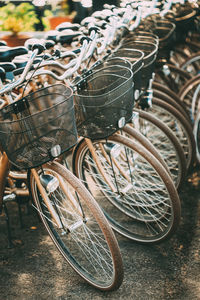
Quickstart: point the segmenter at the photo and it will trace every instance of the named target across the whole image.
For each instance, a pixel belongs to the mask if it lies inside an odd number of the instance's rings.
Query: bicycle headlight
[[[48,193],[52,193],[53,192],[58,188],[59,184],[59,180],[55,177],[49,174],[41,174],[40,177],[40,181],[41,183]]]

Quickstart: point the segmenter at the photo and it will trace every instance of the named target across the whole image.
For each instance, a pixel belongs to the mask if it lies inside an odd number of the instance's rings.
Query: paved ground
[[[152,246],[140,245],[117,235],[124,261],[125,275],[123,284],[116,292],[104,293],[94,289],[81,280],[69,266],[65,264],[44,230],[36,215],[32,211],[27,215],[24,210],[23,215],[24,226],[21,230],[17,214],[16,205],[12,205],[10,209],[12,220],[12,231],[15,247],[11,249],[7,249],[7,243],[5,221],[4,216],[0,216],[0,299],[5,300],[14,300],[21,299],[40,300],[44,299],[57,300],[73,299],[96,300],[102,299],[151,300],[164,299],[183,300],[196,300],[200,299],[200,183],[198,174],[194,174],[192,182],[187,183],[180,195],[182,202],[182,217],[180,226],[175,236],[169,240],[161,244]]]

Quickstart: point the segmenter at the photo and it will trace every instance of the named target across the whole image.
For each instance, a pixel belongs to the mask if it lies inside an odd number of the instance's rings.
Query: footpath
[[[96,300],[105,299],[114,300],[118,299],[133,300],[165,300],[169,299],[178,300],[200,300],[200,176],[195,172],[190,179],[185,185],[180,195],[182,206],[182,214],[181,223],[177,232],[171,239],[157,245],[141,245],[117,235],[123,257],[125,273],[123,284],[117,291],[106,293],[94,289],[86,283],[65,263],[48,236],[37,216],[32,210],[27,214],[25,205],[23,208],[23,217],[24,227],[20,229],[16,204],[10,204],[9,210],[11,215],[13,241],[15,246],[11,249],[7,249],[7,241],[5,219],[4,215],[0,217],[0,299],[5,300],[67,300],[71,299]]]

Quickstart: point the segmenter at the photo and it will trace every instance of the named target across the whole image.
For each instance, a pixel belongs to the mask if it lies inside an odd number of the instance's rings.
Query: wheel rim
[[[86,146],[81,153],[77,167],[77,171],[79,178],[81,178],[92,193],[97,201],[100,205],[109,221],[112,227],[120,233],[132,239],[140,241],[154,241],[163,238],[170,230],[173,223],[174,213],[169,195],[165,185],[154,169],[149,164],[137,153],[133,153],[133,150],[129,148],[128,151],[132,151],[131,155],[134,156],[134,172],[132,179],[135,183],[130,187],[126,180],[123,180],[119,173],[114,175],[111,167],[104,159],[103,164],[113,184],[115,184],[116,176],[118,180],[118,188],[120,192],[113,192],[98,171],[97,167]],[[121,153],[120,162],[121,167],[126,168],[127,162],[123,162],[121,158],[124,154]],[[103,156],[98,149],[96,146],[96,152],[99,156]],[[126,188],[126,193],[123,193],[123,198],[121,195]],[[103,143],[108,143],[105,141],[100,141]],[[98,143],[95,143],[97,147]]]
[[[51,196],[54,203],[57,203],[57,208],[62,222],[63,228],[59,229],[52,220],[51,216],[38,191],[35,181],[31,185],[36,199],[37,209],[42,211],[41,217],[51,237],[68,263],[75,269],[78,274],[89,282],[97,287],[103,288],[107,288],[112,285],[114,277],[115,277],[112,258],[111,254],[102,232],[89,211],[84,205],[79,194],[79,199],[81,202],[82,208],[80,207],[79,202],[76,202],[75,196],[77,195],[76,191],[69,190],[74,193],[74,202],[72,206],[71,203],[62,200],[66,195],[61,189],[54,191]],[[49,174],[56,175],[51,169],[45,169],[43,170]],[[85,215],[81,212],[83,207]],[[70,227],[70,233],[68,231]]]

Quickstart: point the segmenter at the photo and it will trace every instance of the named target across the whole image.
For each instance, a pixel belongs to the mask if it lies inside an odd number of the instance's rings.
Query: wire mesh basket
[[[144,64],[143,61],[144,56],[144,52],[134,49],[130,49],[122,48],[124,49],[119,49],[113,52],[112,55],[114,57],[120,57],[124,59],[129,61],[131,64],[131,68],[133,73],[134,91],[134,96],[135,100],[139,97],[142,87],[142,68]]]
[[[147,32],[139,30],[137,32],[137,30],[135,31],[130,33],[122,40],[122,44],[125,45],[134,41],[142,41],[147,42],[154,43],[158,45],[159,44],[159,40],[158,36],[151,32]]]
[[[154,71],[155,65],[155,61],[157,56],[158,50],[158,45],[155,43],[146,42],[142,41],[131,41],[131,42],[124,45],[121,45],[123,46],[119,49],[132,49],[141,51],[144,53],[143,62],[144,63],[142,69],[141,75],[142,81],[142,89],[145,90],[147,89],[149,85],[149,81],[152,77],[152,75]]]
[[[167,20],[163,20],[161,21],[157,21],[154,28],[152,28],[152,32],[156,34],[159,38],[159,45],[158,54],[157,58],[160,59],[164,58],[169,59],[170,55],[170,51],[173,50],[176,42],[176,31],[175,33],[176,26],[175,24]]]
[[[0,110],[0,142],[10,161],[16,166],[21,169],[33,168],[41,165],[53,159],[58,155],[69,149],[75,145],[77,141],[77,132],[75,119],[72,89],[62,84],[55,84],[32,93],[18,101],[14,102]]]
[[[195,9],[189,5],[185,5],[185,6],[177,8],[177,9],[172,20],[175,23],[176,27],[176,41],[179,42],[184,42],[186,38],[189,31],[195,31],[195,26],[196,28],[195,22],[197,14],[197,13],[196,9]]]
[[[76,119],[78,132],[80,136],[87,137],[91,139],[101,139],[109,136],[124,126],[132,117],[132,112],[134,104],[133,91],[133,74],[130,69],[117,65],[106,67],[104,67],[90,74],[76,85],[76,90],[74,94]]]
[[[120,57],[114,57],[110,55],[111,56],[106,57],[105,60],[99,60],[92,65],[91,68],[94,71],[99,70],[105,67],[113,66],[117,66],[116,65],[128,68],[132,68],[131,62],[128,60],[124,58]]]

